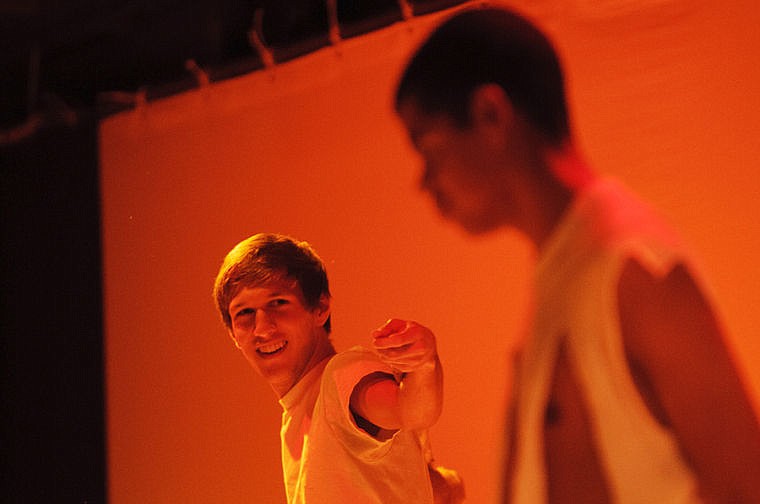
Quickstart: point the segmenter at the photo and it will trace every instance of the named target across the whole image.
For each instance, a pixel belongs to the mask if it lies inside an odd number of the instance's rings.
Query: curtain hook
[[[273,70],[275,66],[275,59],[272,50],[265,44],[263,36],[263,8],[259,8],[255,10],[253,18],[253,25],[248,32],[248,39],[249,43],[259,56],[266,69]]]
[[[328,32],[329,39],[332,45],[336,50],[339,56],[340,54],[340,46],[342,39],[340,32],[340,26],[337,11],[337,0],[326,0],[326,6],[328,17],[328,21],[329,25]]]
[[[207,72],[204,71],[197,63],[194,59],[188,59],[185,63],[185,69],[191,72],[195,78],[199,88],[206,88],[209,84],[210,80]]]
[[[414,17],[414,12],[409,0],[398,0],[399,7],[401,11],[402,17],[404,21],[408,21]]]

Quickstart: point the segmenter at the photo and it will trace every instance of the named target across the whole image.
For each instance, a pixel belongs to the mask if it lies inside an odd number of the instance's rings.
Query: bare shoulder
[[[677,264],[664,276],[658,277],[636,260],[630,259],[623,268],[618,285],[618,306],[621,324],[627,349],[636,360],[651,361],[653,365],[663,358],[668,363],[680,353],[690,360],[710,357],[710,352],[725,346],[724,338],[716,316],[712,307],[693,276],[685,265]]]
[[[657,417],[672,430],[699,479],[704,493],[716,497],[717,503],[730,496],[742,495],[750,499],[739,502],[760,502],[760,486],[755,475],[760,468],[760,427],[746,388],[714,309],[688,268],[682,264],[676,265],[666,275],[659,277],[634,260],[629,260],[622,270],[618,285],[618,304],[620,325],[626,354],[645,398]]]

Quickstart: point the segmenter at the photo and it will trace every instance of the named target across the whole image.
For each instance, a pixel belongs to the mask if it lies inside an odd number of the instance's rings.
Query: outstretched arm
[[[376,373],[365,378],[355,388],[351,397],[351,408],[353,413],[383,430],[392,431],[403,429],[422,429],[432,426],[439,418],[442,408],[442,372],[437,353],[435,337],[429,329],[415,322],[396,319],[392,319],[372,333],[373,347],[379,358],[394,370],[395,375]]]
[[[636,262],[632,261],[625,266],[619,285],[619,305],[623,335],[628,356],[643,395],[656,417],[674,431],[686,458],[697,475],[703,499],[711,503],[760,502],[760,426],[739,373],[735,366],[721,329],[712,309],[685,266],[677,266],[663,278],[657,278]]]

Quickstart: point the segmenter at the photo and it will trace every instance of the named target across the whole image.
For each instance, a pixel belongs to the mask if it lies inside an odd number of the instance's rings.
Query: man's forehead
[[[405,126],[409,136],[412,142],[415,146],[419,146],[421,140],[433,130],[439,127],[450,125],[451,121],[446,115],[442,114],[431,115],[424,112],[414,100],[408,100],[403,103],[399,109],[399,114]]]
[[[245,287],[251,289],[257,289],[271,291],[301,291],[300,285],[296,279],[287,276],[283,274],[284,275],[275,275],[254,283],[244,286]]]
[[[421,113],[418,106],[412,100],[405,100],[400,106],[398,110],[398,114],[406,129],[409,136],[413,142],[419,137],[421,133],[420,130],[422,127],[420,123],[422,122]]]

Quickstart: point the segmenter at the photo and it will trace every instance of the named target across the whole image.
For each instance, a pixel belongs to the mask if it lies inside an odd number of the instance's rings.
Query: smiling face
[[[228,310],[232,321],[231,330],[233,338],[247,360],[267,381],[279,397],[284,396],[304,375],[325,358],[335,353],[324,325],[330,313],[329,297],[323,294],[317,306],[312,309],[306,305],[301,288],[295,280],[279,277],[254,287],[244,287],[232,298]]]

